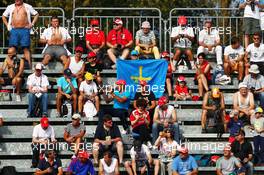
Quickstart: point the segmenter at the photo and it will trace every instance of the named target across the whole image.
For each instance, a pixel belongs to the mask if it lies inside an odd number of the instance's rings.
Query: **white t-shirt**
[[[52,142],[53,141],[55,140],[55,134],[54,130],[52,126],[49,126],[45,131],[41,126],[41,124],[39,124],[34,127],[32,137],[34,137],[40,140],[43,140],[51,138]]]
[[[33,74],[29,75],[31,76],[28,76],[27,82],[27,86],[33,86],[33,88],[44,88],[49,86],[49,84],[48,77],[46,75],[42,74],[41,75],[40,77],[36,76],[34,72]]]
[[[77,74],[81,69],[84,63],[84,62],[85,61],[81,60],[77,63],[74,56],[72,57],[70,57],[70,63],[69,68],[72,72],[73,74]]]
[[[255,47],[253,42],[252,44],[248,45],[247,49],[246,47],[246,52],[248,52],[250,57],[250,62],[264,62],[264,44],[260,44],[260,46],[259,47]]]
[[[146,160],[148,159],[148,155],[151,155],[149,148],[144,144],[142,144],[142,147],[140,152],[138,154],[135,150],[134,152],[134,146],[131,148],[130,153],[131,159],[138,160]]]
[[[181,34],[182,35],[187,35],[191,37],[194,37],[194,33],[192,28],[190,27],[186,27],[176,26],[178,27],[173,27],[172,29],[171,36],[169,37],[173,38]],[[179,40],[178,38],[174,44],[174,47],[185,48],[191,48],[192,44],[192,42],[187,38],[180,38]]]
[[[179,144],[174,140],[170,143],[167,142],[166,138],[161,138],[161,144],[160,151],[165,154],[168,154],[172,152],[173,151],[177,150],[177,149],[179,146]]]
[[[214,45],[218,39],[219,41],[220,39],[219,33],[216,29],[212,28],[211,29],[210,34],[208,34],[207,29],[204,29],[199,32],[199,42],[203,42],[207,45]]]
[[[92,93],[96,93],[98,92],[96,83],[92,81],[90,84],[87,84],[86,80],[82,82],[81,82],[80,86],[79,91],[83,91],[85,95],[92,95]]]
[[[50,28],[45,29],[43,33],[41,34],[40,39],[50,40],[52,36],[52,35],[55,31],[56,30],[52,27],[48,27]],[[59,27],[59,33],[61,33],[62,37],[62,39],[66,40],[71,38],[71,36],[69,34],[68,30],[67,30],[63,27]],[[65,43],[63,47],[67,50],[67,53],[68,55],[72,55],[71,54],[67,49],[66,44]],[[44,48],[42,53],[46,52],[45,51],[48,46],[48,44],[46,44],[45,48]]]
[[[165,119],[170,121],[171,119],[172,121],[172,113],[174,109],[174,107],[170,105],[169,104],[167,110],[164,110],[163,112],[162,108],[161,110],[159,106],[156,107],[158,111],[160,121],[163,122],[164,122]]]
[[[250,5],[246,5],[245,9],[244,10],[244,17],[254,18],[256,19],[260,19],[259,8],[256,4],[255,7],[255,11],[253,11],[252,12],[251,7]],[[241,4],[247,1],[248,0],[240,0],[240,4]],[[255,2],[259,2],[259,0],[255,0]]]
[[[235,49],[233,49],[231,45],[230,45],[226,47],[224,51],[224,55],[227,56],[228,56],[229,59],[234,61],[237,60],[238,60],[238,58],[242,55],[244,55],[244,49],[241,45],[239,48]]]
[[[112,161],[110,166],[109,166],[105,163],[104,159],[100,159],[101,164],[103,165],[104,175],[115,175],[115,168],[117,164],[117,159],[116,158],[112,158]]]

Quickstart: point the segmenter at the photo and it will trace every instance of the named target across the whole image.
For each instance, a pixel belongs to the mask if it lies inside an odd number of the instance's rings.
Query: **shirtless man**
[[[57,16],[53,16],[51,19],[51,27],[45,29],[40,38],[40,43],[46,44],[46,46],[43,51],[44,57],[42,63],[44,66],[48,65],[49,61],[54,57],[61,60],[64,66],[64,69],[66,69],[68,64],[68,55],[70,55],[70,53],[67,49],[66,47],[66,43],[68,43],[72,41],[71,37],[68,32],[65,28],[59,26],[59,20]]]
[[[26,60],[27,60],[30,67],[32,66],[31,61],[29,47],[30,49],[30,31],[32,27],[33,27],[37,20],[39,15],[37,11],[35,10],[34,10],[32,6],[28,4],[23,2],[23,0],[15,0],[15,3],[8,6],[4,12],[2,16],[3,23],[5,24],[7,28],[10,33],[9,43],[9,47],[13,47],[17,49],[19,45],[20,45],[24,52],[24,56]],[[31,15],[35,16],[31,24],[31,18],[30,14]],[[7,17],[9,17],[8,21],[7,22]]]
[[[23,80],[22,76],[24,69],[24,58],[20,59],[17,58],[16,54],[16,50],[13,46],[8,49],[8,53],[6,58],[2,66],[1,68],[0,66],[0,85],[4,84],[5,85],[14,85],[16,88],[16,101],[19,102],[21,101],[20,92],[21,87]],[[3,78],[1,77],[4,72],[7,68],[8,73],[8,77],[7,78]]]

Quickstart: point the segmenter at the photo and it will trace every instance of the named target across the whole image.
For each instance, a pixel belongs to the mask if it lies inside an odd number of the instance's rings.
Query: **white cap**
[[[35,67],[36,70],[42,70],[42,64],[41,63],[37,63]]]
[[[81,119],[81,115],[77,113],[75,113],[74,115],[73,113],[72,119]]]
[[[242,88],[247,88],[247,84],[245,82],[241,82],[241,84],[240,82],[238,87],[239,89]]]
[[[143,22],[141,27],[144,28],[151,28],[150,23],[147,21],[145,21]]]

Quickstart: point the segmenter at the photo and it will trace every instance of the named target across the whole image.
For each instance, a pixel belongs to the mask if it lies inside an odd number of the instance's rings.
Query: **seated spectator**
[[[155,147],[158,147],[159,149],[159,156],[161,167],[161,175],[165,175],[166,169],[168,170],[168,174],[171,175],[172,175],[172,170],[171,168],[173,159],[176,155],[177,148],[179,147],[178,143],[174,140],[172,139],[174,138],[173,133],[171,129],[166,128],[165,130],[159,133],[159,136],[155,143]]]
[[[79,88],[81,81],[82,83],[83,77],[82,79],[85,66],[83,59],[82,61],[83,48],[81,46],[77,46],[75,49],[75,56],[70,57],[68,63],[68,65],[66,67],[70,69],[72,73],[72,76],[76,78],[78,82],[78,86]]]
[[[231,39],[231,45],[227,46],[224,50],[224,71],[226,75],[230,76],[230,74],[236,71],[238,72],[238,78],[239,82],[243,81],[244,71],[244,48],[240,45],[240,41],[238,37],[237,38],[236,36]]]
[[[105,36],[104,31],[100,30],[99,25],[99,21],[96,19],[92,19],[90,22],[90,28],[87,32],[85,37],[86,39],[86,46],[89,51],[95,53],[97,58],[101,60],[102,60],[104,56],[103,49],[105,45]]]
[[[151,153],[147,146],[143,144],[142,143],[140,140],[134,140],[133,146],[130,151],[130,153],[131,161],[126,161],[124,166],[126,170],[129,175],[137,174],[137,168],[140,168],[140,174],[144,174],[148,168],[148,171],[150,171],[150,167],[154,165],[154,175],[158,175],[159,171],[159,160],[153,160]]]
[[[196,70],[196,72],[194,80],[196,86],[197,84],[198,86],[198,92],[199,100],[202,100],[203,94],[204,96],[204,91],[209,91],[209,87],[208,85],[212,84],[212,78],[210,73],[211,67],[208,61],[206,60],[205,59],[205,55],[204,53],[200,53],[199,55],[198,53],[197,60],[198,58],[196,65],[195,64]]]
[[[55,133],[53,128],[50,124],[49,126],[49,122],[48,118],[44,117],[40,119],[40,124],[34,126],[32,137],[32,153],[33,151],[32,160],[32,167],[35,168],[36,168],[39,162],[39,158],[41,157],[43,158],[43,155],[45,149],[46,151],[46,146],[49,145],[51,144],[49,143],[54,143],[53,144],[57,142],[55,138]],[[41,154],[42,156],[40,156],[40,152]]]
[[[72,159],[72,160],[67,170],[67,175],[87,175],[89,173],[90,175],[94,175],[96,174],[94,168],[93,164],[91,160],[89,160],[89,154],[85,151],[80,151],[78,154],[78,158]]]
[[[255,163],[258,164],[262,164],[263,166],[264,160],[264,126],[263,109],[260,107],[259,107],[255,109],[255,114],[251,116],[251,124],[252,124],[251,128],[253,132],[254,136],[253,140],[254,146],[254,155],[256,156],[255,160],[256,159]]]
[[[246,76],[245,77],[243,81],[243,82],[247,84],[247,86],[251,92],[252,92],[254,96],[254,100],[258,100],[260,101],[260,105],[263,109],[264,107],[264,76],[258,73],[260,73],[258,66],[255,64],[254,64],[250,66],[249,72],[250,74]]]
[[[64,76],[59,78],[57,81],[58,91],[58,93],[56,97],[57,117],[61,117],[62,116],[61,112],[62,100],[71,100],[73,103],[73,113],[76,113],[77,111],[77,90],[78,86],[77,83],[76,78],[73,77],[72,74],[71,70],[68,68],[64,70]]]
[[[171,58],[169,53],[167,51],[163,51],[165,52],[162,52],[161,57],[162,59],[166,59],[168,62],[168,67],[166,77],[166,84],[167,90],[169,97],[172,97],[172,74],[175,70],[176,71],[175,65],[174,64]]]
[[[132,50],[130,54],[131,61],[132,60],[138,60],[139,59],[139,55],[140,55],[138,51],[136,50]]]
[[[23,84],[23,74],[25,61],[24,58],[19,59],[16,54],[16,50],[13,46],[8,49],[8,53],[1,68],[0,69],[0,85],[11,85],[15,86],[16,90],[16,100],[17,102],[21,102],[20,91],[21,91],[21,87]],[[2,76],[5,71],[6,69],[8,73],[8,77],[7,78],[3,78]]]
[[[102,175],[119,175],[120,173],[119,174],[119,169],[118,160],[115,158],[113,158],[111,152],[108,151],[104,153],[104,157],[101,159],[100,160],[99,169],[99,173],[97,174]]]
[[[174,96],[176,101],[178,100],[182,101],[181,100],[185,101],[186,100],[192,100],[192,94],[191,90],[189,90],[186,84],[186,81],[184,76],[179,76],[177,80],[177,82],[174,90],[175,92]]]
[[[254,110],[254,97],[252,93],[248,90],[248,87],[246,83],[243,82],[239,84],[239,91],[234,94],[233,99],[233,108],[239,112],[239,117],[241,121],[245,124],[249,124],[250,116],[253,114]]]
[[[139,135],[137,139],[141,140],[142,143],[147,142],[148,147],[152,147],[151,143],[150,142],[151,140],[149,131],[150,123],[150,117],[149,113],[146,109],[147,105],[147,103],[145,99],[138,99],[136,102],[136,109],[132,111],[131,115],[130,116],[130,120],[132,128],[132,132]]]
[[[125,86],[126,88],[126,81],[124,80],[118,80],[116,83],[117,87],[111,92],[110,93],[110,97],[106,96],[105,97],[106,102],[108,103],[112,101],[114,101],[113,107],[111,108],[107,108],[100,110],[99,115],[98,113],[99,118],[99,122],[101,123],[104,115],[107,114],[111,115],[112,116],[118,116],[120,119],[122,123],[124,129],[122,132],[122,134],[126,134],[130,132],[127,120],[128,114],[128,107],[129,109],[131,95],[129,91],[126,91]]]
[[[212,21],[210,20],[206,20],[205,23],[204,29],[199,32],[199,46],[197,51],[197,55],[201,54],[199,53],[203,53],[207,54],[208,53],[212,54],[216,54],[216,58],[218,66],[223,64],[222,55],[222,48],[220,40],[219,32],[215,29],[217,28],[212,28]]]
[[[99,124],[96,129],[94,139],[95,139],[93,145],[93,152],[94,164],[98,165],[98,159],[99,153],[103,153],[106,151],[111,151],[111,153],[115,154],[117,151],[119,162],[121,165],[123,162],[123,146],[121,134],[119,129],[117,125],[113,123],[112,118],[110,115],[105,115],[103,119],[103,124]]]
[[[96,59],[96,54],[93,52],[89,52],[87,56],[87,62],[85,62],[85,67],[84,72],[88,72],[92,74],[93,74],[93,76],[98,86],[102,86],[103,82],[102,84],[102,79],[100,73],[103,69],[103,65],[99,63]]]
[[[69,145],[72,149],[72,145],[74,148],[74,155],[77,155],[78,152],[80,148],[80,143],[82,143],[83,142],[86,131],[86,128],[83,123],[79,122],[81,121],[81,117],[80,114],[76,113],[72,116],[72,123],[67,124],[64,131],[64,139]],[[72,156],[74,157],[76,156]]]
[[[188,174],[194,175],[198,175],[198,166],[195,160],[192,156],[188,154],[188,148],[187,148],[183,146],[178,149],[180,155],[175,158],[174,159],[172,163],[171,170],[172,168],[173,175],[190,175]]]
[[[251,162],[253,158],[253,149],[251,143],[246,140],[245,139],[245,132],[242,130],[241,129],[236,137],[236,139],[231,145],[231,151],[233,154],[233,156],[237,158],[246,171],[246,175],[253,175],[253,163]]]
[[[56,157],[55,151],[51,150],[47,150],[45,154],[46,154],[44,159],[40,160],[40,161],[35,173],[37,175],[48,175],[50,174],[63,175],[63,172],[62,163],[60,159]]]
[[[260,74],[264,76],[264,65],[263,67],[264,61],[264,44],[261,43],[261,35],[258,33],[257,33],[253,35],[253,43],[252,43],[246,48],[245,57],[245,73],[247,76],[250,72],[249,69],[254,63],[254,65],[258,65],[260,72]]]
[[[194,68],[193,54],[192,51],[192,43],[194,40],[194,33],[192,27],[187,26],[187,18],[184,16],[179,16],[178,21],[178,25],[180,26],[174,27],[172,29],[171,36],[170,36],[174,45],[175,53],[173,59],[177,61],[179,61],[179,59],[182,53],[183,53],[187,56],[189,61],[190,61],[192,68]]]
[[[80,94],[78,98],[78,110],[80,113],[84,113],[85,116],[89,118],[95,116],[99,110],[100,103],[99,100],[97,86],[93,81],[93,76],[91,73],[87,72],[85,75],[85,80],[81,83],[79,91],[80,91]]]
[[[47,44],[46,45],[43,51],[44,57],[42,62],[44,66],[48,65],[49,61],[53,58],[60,59],[64,65],[64,69],[68,68],[67,67],[68,61],[68,57],[70,54],[66,47],[66,44],[71,42],[72,41],[71,37],[68,32],[64,27],[60,27],[59,24],[59,19],[56,15],[51,18],[51,27],[48,28],[44,30],[44,31],[40,37],[40,43],[45,44]]]
[[[3,114],[0,113],[0,127],[2,127],[4,122],[3,119]]]
[[[108,55],[110,59],[115,64],[116,62],[116,57],[120,55],[121,55],[119,58],[124,60],[125,59],[128,57],[129,53],[129,49],[132,45],[133,44],[133,40],[132,35],[129,30],[123,27],[123,22],[120,18],[116,18],[113,23],[113,27],[115,27],[108,33],[107,40],[107,45],[109,48],[107,51]],[[111,66],[115,69],[115,65]]]
[[[27,112],[28,113],[28,117],[35,117],[34,111],[37,99],[40,100],[40,107],[42,115],[43,116],[47,116],[48,108],[48,96],[47,91],[48,93],[48,88],[49,84],[48,77],[42,73],[42,70],[43,68],[41,63],[37,63],[35,67],[35,71],[33,74],[29,75],[27,80],[28,96],[28,100],[29,104]]]
[[[135,50],[137,50],[140,54],[147,55],[154,54],[154,58],[157,59],[161,58],[160,57],[160,54],[157,46],[156,45],[156,38],[154,32],[150,30],[151,27],[149,22],[147,21],[143,21],[142,24],[141,29],[136,32],[135,41],[136,39],[135,44],[136,45]]]
[[[240,162],[236,157],[232,156],[231,151],[231,150],[230,146],[226,146],[224,149],[224,155],[220,158],[217,160],[216,167],[216,174],[219,175],[230,175],[232,173],[239,175],[245,175],[245,171]]]
[[[224,128],[222,128],[223,124],[224,124],[225,108],[224,96],[222,92],[220,92],[219,88],[213,88],[212,91],[207,92],[205,95],[203,100],[201,121],[202,129],[202,133],[211,132],[215,132],[219,133],[219,134],[224,132]]]
[[[227,127],[229,130],[230,135],[229,138],[229,143],[233,143],[235,140],[236,135],[242,128],[243,130],[243,125],[244,127],[242,120],[239,119],[239,111],[234,109],[234,110],[231,111],[229,115],[230,117],[230,119],[227,123]]]
[[[179,126],[177,122],[177,119],[176,112],[173,106],[168,104],[168,99],[164,96],[162,96],[158,101],[158,105],[155,109],[153,120],[152,131],[152,136],[153,138],[152,143],[154,144],[158,137],[160,131],[162,131],[166,128],[172,128],[174,135],[174,139],[178,144],[180,140],[180,133]]]

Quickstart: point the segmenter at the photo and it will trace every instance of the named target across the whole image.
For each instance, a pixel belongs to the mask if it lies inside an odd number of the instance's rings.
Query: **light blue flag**
[[[168,62],[165,60],[117,60],[117,78],[118,80],[122,79],[126,81],[127,85],[125,89],[130,91],[132,99],[134,97],[135,93],[140,91],[139,80],[145,80],[149,86],[150,90],[154,93],[156,98],[158,98],[162,96],[165,90],[165,83],[166,75],[168,67]]]

